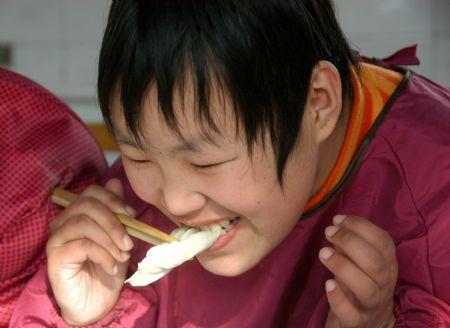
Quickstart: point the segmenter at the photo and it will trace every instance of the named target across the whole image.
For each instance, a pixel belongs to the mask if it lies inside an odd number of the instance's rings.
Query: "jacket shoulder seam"
[[[393,156],[400,168],[400,172],[403,179],[408,190],[412,203],[425,230],[426,234],[426,259],[428,276],[431,283],[432,288],[432,292],[435,297],[436,294],[435,289],[435,285],[433,280],[433,276],[430,270],[430,253],[429,240],[428,227],[425,220],[424,216],[421,211],[417,205],[416,199],[414,195],[413,189],[409,184],[407,175],[402,162],[400,156],[396,153],[394,148],[390,141],[384,135],[380,137],[384,140]]]

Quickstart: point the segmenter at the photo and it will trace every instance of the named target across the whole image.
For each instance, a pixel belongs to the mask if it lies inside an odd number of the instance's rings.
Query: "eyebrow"
[[[202,135],[197,137],[192,140],[182,139],[180,144],[173,146],[169,153],[191,152],[192,153],[201,153],[201,148],[200,150],[199,144],[205,143],[213,145],[219,148],[221,148],[217,141],[213,139],[211,135]],[[117,129],[113,127],[113,129],[117,144],[122,145],[127,145],[133,147],[142,151],[146,151],[157,152],[157,148],[150,144],[148,140],[143,144],[138,142],[138,141],[123,134]]]

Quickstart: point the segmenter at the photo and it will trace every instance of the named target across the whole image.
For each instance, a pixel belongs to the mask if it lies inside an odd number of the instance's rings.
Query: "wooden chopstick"
[[[135,219],[129,217],[125,215],[116,213],[115,216],[124,224],[126,229],[129,234],[137,238],[152,244],[157,245],[164,243],[169,243],[176,240],[175,238],[155,228]],[[70,204],[78,199],[78,195],[75,194],[61,188],[55,188],[51,197],[52,201],[57,204],[63,207],[69,206]]]

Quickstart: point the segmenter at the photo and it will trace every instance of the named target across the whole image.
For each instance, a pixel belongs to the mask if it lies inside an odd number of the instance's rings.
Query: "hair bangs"
[[[123,114],[128,128],[139,141],[142,133],[141,119],[143,104],[151,88],[156,87],[158,102],[158,112],[172,131],[182,138],[180,126],[180,115],[194,112],[194,118],[205,136],[215,133],[220,134],[217,118],[227,114],[225,110],[227,100],[231,105],[236,127],[236,136],[243,136],[250,154],[254,143],[258,141],[265,147],[266,136],[270,137],[271,146],[277,162],[277,175],[281,184],[285,165],[294,147],[300,139],[302,120],[313,67],[321,60],[329,60],[338,70],[342,79],[343,103],[352,98],[352,88],[350,68],[352,64],[356,67],[357,63],[337,23],[331,3],[327,0],[184,0],[174,1],[152,0],[113,0],[103,40],[99,63],[98,93],[100,106],[107,125],[112,126],[109,105],[113,90],[119,86]],[[176,99],[181,99],[181,104],[174,105]]]
[[[98,90],[100,105],[108,127],[112,127],[109,105],[115,85],[119,86],[122,111],[127,127],[139,142],[142,136],[141,115],[143,105],[150,89],[156,86],[158,102],[158,112],[172,131],[182,138],[179,122],[179,115],[186,113],[187,98],[191,97],[189,103],[195,119],[199,124],[203,137],[208,140],[212,140],[211,133],[220,134],[215,118],[220,110],[224,114],[227,83],[216,68],[222,66],[213,55],[204,36],[194,20],[186,19],[168,6],[164,12],[164,5],[159,4],[158,15],[150,15],[157,10],[144,9],[149,6],[146,1],[135,1],[139,4],[134,10],[122,11],[115,7],[120,7],[120,1],[115,1],[110,13],[110,20],[119,20],[123,23],[108,27],[105,34],[100,61]],[[180,108],[174,108],[174,100],[177,95],[180,100]],[[136,24],[130,26],[126,23],[135,20]],[[113,16],[121,13],[121,19]],[[215,107],[211,106],[213,98]],[[110,56],[113,52],[117,56]]]

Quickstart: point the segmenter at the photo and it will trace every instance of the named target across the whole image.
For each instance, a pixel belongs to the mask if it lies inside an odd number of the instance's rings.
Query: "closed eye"
[[[127,156],[122,156],[124,157],[129,161],[135,164],[141,165],[146,164],[151,164],[152,162],[151,160],[143,159],[134,159]]]
[[[234,158],[232,159],[220,162],[208,164],[199,164],[191,163],[192,166],[198,169],[210,169],[215,168],[221,165],[234,161],[237,158]]]
[[[192,166],[198,169],[207,169],[215,167],[220,165],[226,162],[219,162],[221,163],[205,164],[196,164],[192,163]]]

